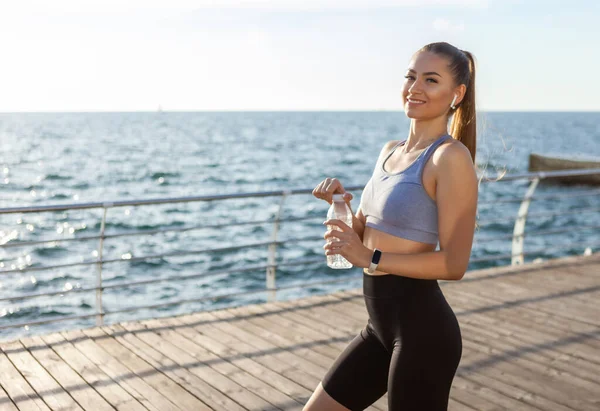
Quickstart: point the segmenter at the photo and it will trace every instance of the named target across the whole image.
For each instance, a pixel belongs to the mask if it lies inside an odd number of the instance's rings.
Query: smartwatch
[[[375,248],[372,257],[370,265],[367,270],[368,274],[373,274],[375,271],[380,260],[382,252],[379,249]]]

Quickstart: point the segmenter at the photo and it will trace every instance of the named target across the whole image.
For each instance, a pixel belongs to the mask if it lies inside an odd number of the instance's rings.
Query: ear
[[[455,104],[455,106],[458,106],[462,101],[466,93],[466,85],[462,84],[455,89],[454,94],[456,96],[457,96]]]

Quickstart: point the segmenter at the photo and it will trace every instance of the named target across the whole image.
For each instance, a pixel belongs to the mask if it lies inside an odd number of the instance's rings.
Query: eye
[[[431,81],[430,80],[434,83],[438,83],[438,81],[432,78],[428,78],[427,81]]]
[[[409,79],[414,79],[414,77],[410,75],[406,75],[405,77],[404,75],[404,78]]]

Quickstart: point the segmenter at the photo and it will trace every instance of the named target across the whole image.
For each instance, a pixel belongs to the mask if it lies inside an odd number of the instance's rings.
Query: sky
[[[52,111],[155,111],[160,107],[164,111],[295,110],[402,110],[400,95],[405,72],[413,53],[428,42],[445,41],[474,54],[477,61],[476,88],[478,110],[488,111],[600,111],[600,3],[596,0],[279,0],[53,0],[0,0],[0,112]]]

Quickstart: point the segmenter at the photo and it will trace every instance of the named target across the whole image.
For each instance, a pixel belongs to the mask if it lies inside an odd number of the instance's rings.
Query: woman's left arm
[[[383,252],[376,270],[390,273],[396,273],[401,276],[424,279],[461,280],[468,267],[474,234],[477,208],[478,184],[475,170],[469,150],[462,144],[455,143],[440,147],[444,149],[440,154],[437,174],[436,197],[438,212],[438,230],[440,251],[408,254]],[[343,228],[343,233],[338,232],[325,236],[343,236],[348,245],[343,248],[341,254],[356,266],[369,267],[373,251],[353,237],[354,232],[342,222],[335,224]]]

